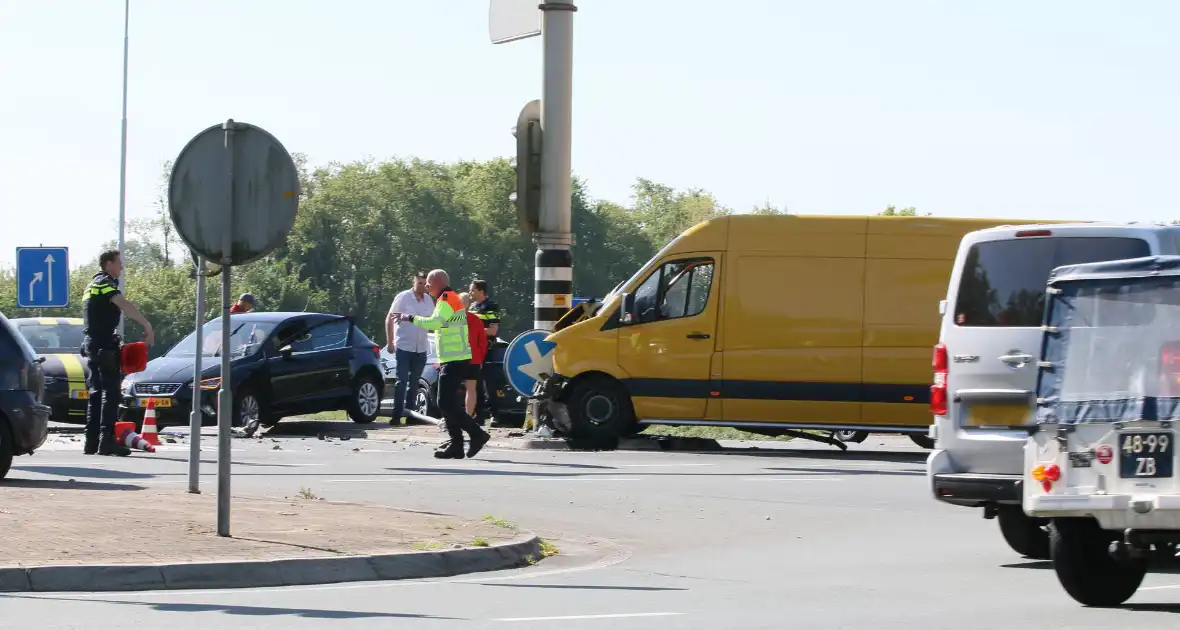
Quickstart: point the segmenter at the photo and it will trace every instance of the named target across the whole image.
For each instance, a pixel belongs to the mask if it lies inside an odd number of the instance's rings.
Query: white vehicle
[[[1139,587],[1152,555],[1175,556],[1180,538],[1180,484],[1176,476],[1176,452],[1180,434],[1174,423],[1180,421],[1180,257],[1172,256],[1074,266],[1056,270],[1048,285],[1043,347],[1039,355],[1036,418],[1023,450],[1023,509],[1035,518],[1050,519],[1050,553],[1059,581],[1074,599],[1088,606],[1118,606],[1131,597]]]
[[[1134,224],[1062,224],[1003,226],[970,233],[960,243],[942,312],[940,339],[933,352],[934,385],[931,389],[931,410],[935,420],[929,436],[937,441],[927,463],[928,481],[936,499],[953,505],[982,508],[984,518],[997,518],[1002,535],[1013,550],[1029,558],[1048,558],[1049,542],[1045,520],[1028,517],[1021,508],[1022,454],[1033,410],[1046,281],[1052,269],[1065,265],[1179,253],[1180,232],[1177,228]]]

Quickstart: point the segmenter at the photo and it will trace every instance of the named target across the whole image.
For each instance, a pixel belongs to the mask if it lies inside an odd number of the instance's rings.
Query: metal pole
[[[570,308],[572,296],[571,213],[572,181],[571,168],[572,156],[573,14],[578,10],[571,0],[547,0],[539,7],[543,12],[542,30],[543,48],[543,87],[541,121],[544,137],[544,148],[542,152],[541,199],[536,255],[534,328],[551,330],[559,318]]]
[[[197,259],[196,316],[196,324],[192,407],[190,415],[190,442],[188,488],[190,493],[199,494],[200,449],[202,418],[201,399],[202,395],[201,380],[203,369],[202,363],[203,345],[203,326],[205,322],[204,310],[206,301],[205,290],[206,279],[205,274],[205,258],[199,255]]]
[[[227,228],[223,234],[222,261],[222,331],[220,381],[218,404],[218,536],[230,537],[231,449],[231,423],[234,414],[231,381],[231,258],[232,240],[231,229]],[[225,203],[227,216],[226,226],[233,226],[234,198],[233,185],[234,181],[233,138],[235,123],[231,118],[223,126],[225,133],[225,157],[228,198]]]
[[[125,0],[124,44],[123,51],[122,104],[121,143],[118,241],[118,249],[122,256],[125,246],[125,226],[127,142],[127,130],[128,126],[127,112],[128,74],[129,46],[129,16],[130,0]],[[120,279],[120,288],[123,294],[127,295],[127,276],[124,272]],[[119,337],[124,338],[125,318],[121,313],[118,330]]]

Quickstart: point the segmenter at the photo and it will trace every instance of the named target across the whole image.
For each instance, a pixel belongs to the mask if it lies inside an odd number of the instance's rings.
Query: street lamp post
[[[124,0],[125,8],[123,53],[122,102],[120,173],[119,211],[118,228],[118,249],[122,258],[125,245],[126,174],[127,152],[127,129],[128,125],[127,116],[128,68],[129,46],[129,16],[130,0]],[[126,295],[126,274],[124,273],[120,279],[120,289]],[[119,334],[122,338],[124,334],[124,319],[121,315],[119,325]]]

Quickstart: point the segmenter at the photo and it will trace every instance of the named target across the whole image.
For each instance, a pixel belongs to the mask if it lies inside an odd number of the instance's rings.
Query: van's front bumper
[[[932,452],[927,461],[927,474],[934,497],[938,500],[949,504],[966,507],[981,507],[997,504],[1020,504],[1023,499],[1023,476],[1018,474],[1013,475],[989,473],[954,472],[948,452],[940,449]]]

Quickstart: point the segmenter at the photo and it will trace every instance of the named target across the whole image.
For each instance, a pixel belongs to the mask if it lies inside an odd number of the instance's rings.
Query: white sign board
[[[541,12],[538,6],[544,0],[490,0],[489,15],[489,33],[492,44],[500,44],[534,37],[541,34]]]

